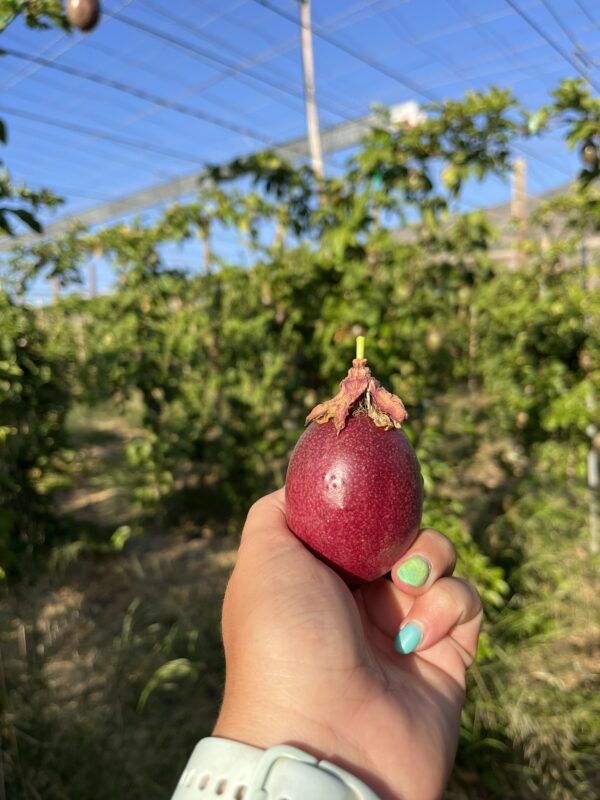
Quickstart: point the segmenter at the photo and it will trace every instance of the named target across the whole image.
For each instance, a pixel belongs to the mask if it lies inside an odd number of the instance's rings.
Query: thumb
[[[238,555],[238,559],[252,559],[271,555],[297,551],[304,549],[299,541],[288,528],[286,517],[285,502],[285,488],[280,489],[257,500],[249,510],[242,533]]]

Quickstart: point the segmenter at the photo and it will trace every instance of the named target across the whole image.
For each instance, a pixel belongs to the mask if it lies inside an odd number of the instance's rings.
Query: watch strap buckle
[[[247,788],[244,800],[269,800],[266,784],[270,773],[276,763],[282,759],[289,759],[316,766],[318,765],[318,760],[314,757],[293,746],[281,745],[276,745],[265,750],[256,766],[250,783]]]

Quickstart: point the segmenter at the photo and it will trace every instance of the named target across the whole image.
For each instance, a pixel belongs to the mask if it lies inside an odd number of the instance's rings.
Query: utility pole
[[[514,163],[513,168],[511,188],[511,216],[515,222],[516,228],[514,239],[513,258],[513,268],[519,268],[525,265],[525,253],[523,252],[522,245],[526,238],[527,234],[527,213],[526,190],[526,161],[522,158],[517,158]]]
[[[211,274],[212,270],[212,258],[210,236],[210,230],[208,226],[207,229],[202,231],[200,235],[202,250],[202,254],[203,270],[205,275]]]
[[[319,128],[318,112],[316,104],[312,39],[310,0],[300,0],[301,44],[304,79],[304,88],[307,123],[307,131],[312,167],[317,179],[321,180],[323,176],[323,165],[322,152]]]
[[[51,278],[52,292],[52,299],[54,303],[58,302],[60,298],[60,284],[59,279],[56,275]]]
[[[96,297],[97,293],[97,275],[96,262],[94,258],[88,263],[87,271],[88,277],[88,297],[92,298]]]
[[[599,453],[600,437],[598,434],[598,430],[595,425],[591,424],[587,426],[586,432],[590,440],[590,447],[588,452],[587,467],[587,476],[589,495],[589,506],[590,552],[597,555],[600,551],[600,518],[598,498],[600,483],[600,465]]]
[[[600,551],[600,514],[599,501],[600,479],[600,434],[596,425],[591,423],[586,426],[586,433],[589,439],[589,447],[587,461],[588,509],[589,518],[590,552],[597,555]],[[587,297],[592,297],[598,290],[600,283],[595,265],[591,264],[588,258],[586,235],[587,231],[583,231],[582,239],[581,255],[585,289]],[[594,418],[596,410],[596,396],[591,381],[591,369],[589,364],[585,362],[584,367],[588,384],[586,399],[586,409]],[[586,310],[584,321],[586,330],[591,332],[593,322]]]

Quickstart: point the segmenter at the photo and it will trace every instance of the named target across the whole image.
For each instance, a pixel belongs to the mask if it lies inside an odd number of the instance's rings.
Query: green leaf
[[[170,661],[164,664],[155,671],[140,694],[138,705],[138,711],[142,711],[152,693],[156,690],[160,688],[164,690],[171,691],[176,688],[177,682],[186,679],[195,679],[197,675],[197,669],[187,658],[178,658]]]
[[[33,215],[32,213],[24,209],[11,209],[12,213],[19,218],[33,230],[40,233],[44,230],[41,225]]]
[[[14,236],[14,232],[7,218],[5,209],[0,209],[0,230],[3,230],[6,234],[10,236]]]

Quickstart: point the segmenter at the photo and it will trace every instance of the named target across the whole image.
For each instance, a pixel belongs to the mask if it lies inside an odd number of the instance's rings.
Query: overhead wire
[[[100,126],[109,127],[114,130],[118,127],[113,106],[120,110],[131,111],[131,105],[126,97],[116,93],[110,96],[110,106],[104,116],[98,113],[98,109],[102,107],[100,102],[89,103],[89,91],[87,95],[81,91],[71,90],[68,95],[69,102],[58,102],[68,98],[64,94],[65,84],[52,80],[48,75],[35,75],[33,82],[41,84],[40,88],[47,98],[47,87],[62,91],[60,98],[53,96],[52,105],[52,111],[57,116],[69,115],[66,121],[70,123],[72,114],[78,120],[81,116],[81,109],[85,106],[85,115],[86,121],[96,123]],[[43,111],[48,107],[48,102],[42,104],[38,93],[26,92],[24,87],[19,90],[19,100],[32,104],[32,113],[37,113],[37,109],[41,106]],[[159,128],[160,135],[164,136],[167,131],[173,131],[172,121],[159,118],[151,120],[151,124]],[[27,107],[24,111],[29,111]]]
[[[541,156],[525,146],[521,144],[516,144],[515,148],[537,162],[552,169],[570,179],[573,179],[573,174],[568,172],[563,166]],[[435,57],[441,62],[451,69],[456,70],[456,64],[437,49]],[[449,4],[460,14],[462,12],[469,19],[471,18],[466,14],[462,8],[459,12],[456,7],[460,4],[454,0],[448,0]],[[474,26],[479,35],[485,38],[482,27]],[[501,44],[506,56],[516,54],[513,48],[509,54],[504,48]],[[546,5],[546,0],[541,1]],[[457,69],[456,74],[460,74]],[[535,77],[540,77],[537,73]],[[471,76],[472,79],[477,76]],[[394,27],[392,23],[391,27]]]
[[[159,59],[160,45],[154,50],[150,50],[146,45],[145,40],[142,44],[143,59],[136,58],[137,52],[124,52],[120,49],[113,48],[96,40],[90,40],[85,45],[94,53],[99,53],[108,56],[112,60],[120,62],[148,75],[152,75],[167,81],[172,81],[174,77],[173,69],[167,71],[158,67],[155,62]]]
[[[92,129],[88,129],[76,123],[63,123],[28,112],[17,109],[5,107],[7,111],[11,111],[16,115],[24,118],[33,120],[35,117],[44,124],[50,125],[75,132],[80,132],[84,135],[102,140],[110,141],[139,149],[146,149],[150,152],[169,157],[176,158],[192,163],[198,166],[206,160],[197,156],[193,156],[173,149],[165,148],[159,148],[152,145],[147,145],[120,137],[115,134],[108,134],[104,131],[100,131]],[[82,145],[69,148],[69,156],[71,160],[76,151],[82,149]],[[120,126],[113,123],[113,129]],[[127,122],[131,121],[130,117]]]
[[[600,84],[596,83],[581,67],[563,48],[547,35],[543,29],[529,14],[519,7],[514,0],[504,0],[515,12],[519,16],[559,55],[582,77],[589,82],[592,87],[598,92],[600,92]]]
[[[111,60],[117,60],[121,62],[135,66],[138,66],[132,59],[120,52],[104,46],[98,43],[96,39],[92,40],[86,39],[86,47],[90,47],[95,51],[108,55]],[[54,113],[67,111],[71,108],[76,107],[79,111],[81,104],[81,98],[70,93],[71,101],[66,105],[63,104],[58,107],[53,104]],[[64,91],[64,84],[57,83],[49,79],[46,75],[42,76],[36,74],[33,80],[59,90]],[[145,66],[144,73],[155,74],[166,79],[172,80],[172,76],[161,72],[155,68],[149,69]],[[105,121],[93,114],[93,110],[88,107],[86,109],[86,119],[94,118],[101,124],[105,124]],[[166,129],[171,129],[171,125],[166,122],[156,120],[152,123]],[[122,127],[112,118],[111,123],[112,127]],[[117,98],[111,98],[111,102],[117,105],[121,105]],[[123,105],[123,108],[131,109],[131,105]],[[105,134],[101,132],[101,138],[108,138]],[[32,65],[37,69],[43,69],[38,65]],[[53,60],[59,55],[63,53],[53,55]],[[75,126],[71,125],[70,129],[75,130]],[[31,100],[31,102],[37,102],[37,98]],[[23,99],[22,91],[19,98]],[[235,113],[240,113],[238,109]],[[237,6],[241,5],[238,1]]]
[[[99,143],[85,159],[72,158],[72,149],[55,137],[44,135],[45,147],[41,150],[35,150],[40,141],[39,131],[35,134],[29,129],[21,129],[18,144],[11,153],[11,165],[14,176],[23,173],[23,167],[19,170],[17,158],[26,166],[27,182],[52,188],[67,174],[75,173],[82,186],[101,184],[112,185],[124,175],[139,180],[146,180],[146,173],[150,172],[155,181],[165,181],[173,178],[171,163],[167,166],[159,159],[142,154],[137,157],[124,148],[115,153],[104,152]],[[64,167],[53,172],[47,168],[58,163],[69,164],[69,171]]]
[[[575,0],[576,4],[580,10],[595,27],[599,27],[600,23],[595,20],[591,15],[591,14],[585,6],[581,0]]]
[[[292,18],[291,21],[292,21],[297,25],[299,26],[299,21]],[[263,3],[265,2],[260,3],[260,0],[255,0],[258,2],[262,5],[268,7],[269,4]],[[353,48],[351,53],[350,54],[356,57],[356,53]],[[344,49],[347,53],[348,51],[348,47],[344,46],[344,48],[340,48],[340,49]],[[398,80],[397,76],[394,76],[394,80]],[[317,31],[315,31],[315,35],[319,35]],[[339,43],[335,43],[337,44],[335,45],[339,47]],[[46,64],[42,64],[43,67]],[[160,107],[165,107],[161,105]],[[291,15],[287,15],[288,17]],[[363,60],[361,59],[359,58],[359,60]],[[368,65],[371,66],[371,64]],[[238,132],[240,131],[235,131]]]
[[[472,21],[460,18],[458,22],[451,24],[445,23],[442,27],[433,30],[429,29],[425,32],[415,37],[418,43],[422,43],[431,42],[441,38],[450,36],[454,37],[458,34],[475,27]],[[500,11],[496,10],[493,12],[479,17],[479,24],[486,25],[511,17],[511,10]]]
[[[60,195],[71,197],[80,197],[86,199],[90,199],[99,202],[108,202],[111,198],[107,195],[87,191],[80,188],[68,187],[62,185],[54,186],[53,184],[53,191]]]
[[[489,14],[485,17],[479,17],[473,22],[472,20],[466,25],[463,20],[457,24],[445,26],[444,28],[416,37],[410,42],[411,46],[421,47],[423,43],[431,41],[445,35],[449,35],[463,30],[475,28],[511,16],[510,10],[505,12]],[[447,82],[442,81],[428,83],[429,92],[434,96],[434,90],[445,86]],[[293,16],[288,14],[285,18],[299,25],[299,22],[294,20]],[[265,0],[254,0],[261,5],[266,5]],[[532,73],[536,79],[542,77],[536,73]],[[357,53],[357,48],[352,44],[353,51]],[[438,55],[431,55],[432,60],[436,59]],[[278,9],[273,8],[273,10],[279,13]]]
[[[517,54],[512,47],[508,45],[496,28],[489,29],[482,24],[478,24],[481,18],[470,13],[470,7],[466,6],[459,0],[445,0],[458,16],[468,19],[474,22],[474,31],[482,41],[493,44],[492,46],[499,49],[507,57],[511,58]],[[522,63],[520,68],[526,70],[531,77],[535,80],[542,80],[538,72],[531,69],[528,64],[524,65]]]
[[[326,24],[330,25],[340,20],[347,23],[348,21],[348,17],[352,17],[353,14],[364,14],[365,10],[374,4],[378,0],[369,0],[366,3],[364,2],[356,4],[348,10],[346,15],[336,15],[328,20]],[[239,3],[234,5],[237,7],[242,4]],[[240,66],[239,64],[235,66],[240,70]]]
[[[160,148],[109,134],[104,131],[94,130],[74,123],[70,124],[22,110],[7,106],[0,107],[0,113],[4,113],[30,121],[81,134],[87,137],[108,141],[138,150],[143,150],[154,154],[176,159],[197,165],[201,163],[201,158],[167,148]],[[73,41],[68,41],[67,46],[52,54],[50,60],[54,61],[59,56],[71,49],[82,41],[83,36]],[[27,160],[28,166],[37,169],[57,157],[54,152],[51,157],[39,162],[28,153]],[[115,161],[128,165],[134,164],[139,166],[140,162],[124,156],[120,153],[112,153],[111,162]],[[25,79],[32,77],[33,73],[29,71],[24,75],[17,73],[16,79],[8,84],[11,88]],[[54,46],[63,36],[53,39],[49,45],[40,52],[46,52]],[[35,80],[54,85],[47,78],[35,75]],[[126,0],[119,5],[120,9],[129,4],[132,0]],[[110,12],[103,17],[104,23],[110,18]],[[68,150],[71,159],[76,147]],[[36,71],[42,69],[42,65],[33,65]],[[45,141],[53,141],[46,134]],[[106,159],[104,155],[98,154],[98,158]],[[88,196],[79,192],[80,197]],[[104,199],[96,196],[92,199]],[[75,98],[74,105],[79,102]],[[6,81],[3,88],[7,88]],[[89,116],[89,111],[85,113]]]
[[[67,130],[81,133],[87,136],[114,142],[138,149],[142,149],[162,155],[178,158],[197,165],[201,162],[199,158],[173,150],[161,149],[146,145],[100,131],[89,129],[77,124],[61,123],[46,117],[17,109],[4,106],[6,111],[20,117]],[[73,148],[68,152],[72,157]]]
[[[371,10],[366,17],[364,13],[374,5],[395,6],[397,0],[362,0],[346,8],[343,14],[337,14],[324,20],[322,25],[327,28],[333,27],[337,30],[355,24],[359,20],[383,13],[385,9],[377,8],[375,15]],[[199,34],[207,41],[220,47],[225,47],[227,51],[236,52],[247,61],[232,65],[236,73],[247,72],[249,68],[255,65],[260,66],[265,59],[262,53],[251,57],[228,41],[209,33],[192,28],[190,32]],[[187,31],[190,31],[189,22],[183,18],[166,11],[163,7],[152,0],[141,0],[143,5]],[[287,54],[290,50],[298,48],[298,41],[295,37],[274,46],[272,40],[266,39],[274,47],[273,54]],[[254,25],[232,19],[230,22],[251,30],[265,39],[264,32]],[[321,108],[339,116],[345,116],[323,103],[323,91],[321,88],[319,104]],[[338,97],[332,99],[339,107],[340,101],[353,115],[357,112]],[[215,80],[215,84],[226,79],[230,73],[226,72]],[[299,95],[293,83],[286,84],[294,93],[294,97]]]
[[[452,70],[460,78],[460,73],[454,60],[441,52],[439,48],[436,51],[435,56],[431,55],[428,50],[421,45],[417,45],[419,49],[423,50],[433,58],[437,59],[437,61],[448,69]],[[534,153],[525,149],[522,145],[518,144],[514,148],[526,154],[531,158],[548,167],[560,172],[570,178],[572,176],[565,171],[563,167],[559,167]],[[390,24],[390,28],[401,41],[406,41],[394,25],[395,20],[388,15],[387,19]]]
[[[541,0],[542,4],[571,43],[573,45],[575,58],[576,56],[586,68],[591,65],[591,61],[588,57],[584,48],[577,40],[568,27],[547,0]]]
[[[302,94],[288,85],[274,78],[255,74],[242,75],[238,65],[222,55],[205,50],[169,33],[157,29],[140,21],[119,13],[114,16],[119,21],[131,27],[167,42],[176,47],[190,53],[211,66],[216,62],[227,68],[236,79],[248,84],[249,81],[257,81],[273,88],[298,100],[303,100]],[[341,111],[330,106],[326,109],[330,113],[347,120],[350,118],[347,113]],[[191,34],[202,35],[201,32],[196,32],[192,29]],[[246,59],[247,54],[243,54]]]
[[[369,0],[365,4],[364,0],[362,2],[358,3],[351,9],[353,13],[364,11],[365,8],[373,4],[373,0]],[[331,21],[346,20],[348,17],[342,17],[338,15],[331,19]],[[104,133],[100,133],[99,138],[108,140],[108,137]],[[92,135],[92,131],[85,131],[86,135]],[[136,146],[133,142],[126,143],[131,146]],[[174,153],[164,153],[164,149],[162,152],[166,155],[174,155]],[[349,119],[354,119],[354,117],[346,117]],[[74,129],[74,126],[69,126],[73,129]],[[242,4],[238,4],[238,6]],[[301,93],[299,96],[301,97]],[[197,158],[196,161],[197,164]]]
[[[474,23],[470,17],[468,23],[461,19],[459,23],[445,26],[434,30],[429,29],[426,33],[414,36],[411,40],[410,45],[422,48],[422,45],[448,35],[453,35],[464,30],[476,28],[480,25],[486,25],[511,16],[511,12],[509,9],[500,13],[496,12],[478,18]],[[429,89],[446,86],[449,81],[438,81],[429,84]],[[424,50],[429,54],[429,58],[433,60],[436,57]],[[472,77],[476,77],[489,73],[479,73]],[[383,9],[380,13],[386,13],[389,9]],[[397,3],[394,3],[394,8],[398,8]],[[536,78],[540,76],[535,74]]]
[[[270,142],[270,138],[245,128],[217,119],[214,115],[204,114],[201,118],[205,121],[215,124],[219,124],[223,127],[227,127],[234,132],[249,136],[258,140],[266,143]],[[141,97],[155,103],[159,103],[160,107],[167,107],[189,114],[181,106],[169,101],[160,102],[156,96],[151,97],[147,92],[143,97],[140,90],[135,90],[136,96]],[[44,60],[31,55],[27,60],[36,64],[38,68],[50,66],[49,61],[54,60],[55,56],[51,59]],[[120,9],[129,4],[132,0],[125,0],[116,9],[106,15],[105,18],[113,18]],[[112,81],[112,88],[118,88],[123,91],[128,88],[128,94],[133,94],[132,88],[121,83],[118,87],[116,82]],[[229,10],[237,8],[248,0],[242,0],[242,2],[237,2],[230,6]],[[72,74],[75,73],[67,68],[63,68],[59,65],[57,69],[62,72],[68,71]],[[23,57],[24,53],[17,54],[17,50],[11,53],[17,57]],[[218,19],[222,14],[214,15],[212,19]],[[194,116],[200,116],[200,112],[194,110]],[[95,75],[95,79],[102,79],[102,76]],[[240,113],[240,109],[235,109],[236,114]],[[90,79],[93,77],[89,74],[85,76]],[[108,85],[107,81],[103,80],[104,84]],[[9,52],[5,47],[5,52]]]
[[[86,117],[97,122],[101,125],[109,125],[114,129],[126,127],[139,118],[141,114],[131,115],[131,104],[126,96],[123,96],[119,93],[112,93],[109,101],[110,105],[130,112],[127,116],[116,119],[111,108],[109,122],[94,111],[99,105],[97,101],[91,106],[86,102]],[[63,112],[70,113],[71,109],[76,109],[76,115],[80,116],[83,101],[89,101],[89,92],[79,91],[69,88],[68,99],[66,103],[53,100],[53,112],[58,113]],[[64,83],[54,81],[44,73],[34,75],[31,81],[60,90],[64,95],[65,89]],[[151,124],[156,126],[171,134],[173,133],[173,126],[171,121],[160,119],[152,119]],[[20,90],[19,99],[24,99],[39,106],[39,98],[35,96],[29,96],[26,87]],[[192,94],[196,87],[191,87],[185,91]],[[115,52],[108,49],[108,54],[116,57]],[[150,106],[157,111],[161,111],[162,107]],[[184,93],[179,93],[175,98],[181,98]],[[44,107],[48,106],[46,101]],[[93,49],[97,49],[95,44]],[[147,74],[151,74],[147,69]]]
[[[27,120],[33,121],[45,125],[80,134],[87,137],[112,142],[127,147],[196,164],[200,164],[202,160],[197,156],[166,147],[158,147],[148,143],[140,142],[105,131],[90,128],[86,126],[74,123],[63,122],[47,116],[14,108],[3,103],[0,106],[0,113],[7,114]]]
[[[249,0],[234,0],[233,2],[227,5],[220,3],[216,12],[204,18],[198,27],[203,28],[213,24],[217,21],[229,16],[243,6],[248,4]],[[204,0],[203,4],[203,8],[211,8]],[[214,5],[212,9],[214,12]]]
[[[296,38],[279,43],[276,47],[261,52],[256,55],[234,64],[231,69],[227,69],[197,85],[188,91],[204,91],[229,77],[245,71],[254,64],[259,64],[281,53],[285,53],[298,45]],[[362,0],[349,8],[345,14],[337,14],[327,20],[327,24],[338,24],[345,25],[354,14],[363,12],[368,7],[383,0]],[[139,120],[142,116],[147,118],[154,113],[150,108],[127,120],[126,124]],[[303,102],[303,94],[296,90],[295,95]],[[288,103],[281,97],[275,97],[278,103]],[[353,117],[346,116],[347,119],[353,119],[358,111],[352,110]],[[185,25],[185,29],[189,30],[189,25]],[[262,93],[265,94],[265,90],[261,89]],[[274,96],[270,92],[268,96]],[[337,97],[335,102],[339,103]],[[296,106],[291,106],[296,110]]]
[[[374,0],[372,0],[366,5],[372,5],[373,1]],[[432,38],[429,36],[427,37],[422,37],[424,41],[425,39],[426,38]],[[365,4],[359,4],[359,9],[360,11],[360,6]],[[486,22],[488,20],[482,20],[482,22]],[[238,67],[239,69],[239,65],[237,65]],[[498,15],[495,16],[498,17]],[[338,17],[340,16],[339,14]],[[500,16],[502,16],[501,14]],[[472,27],[471,25],[470,27]],[[464,25],[463,26],[464,28]]]
[[[13,88],[29,78],[42,68],[40,65],[30,64],[23,64],[3,82],[1,87],[4,92]],[[37,55],[44,55],[53,49],[55,45],[65,38],[66,34],[63,31],[53,38],[52,41],[39,50]],[[66,42],[67,46],[52,54],[52,58],[54,59],[66,52],[77,44],[79,40]]]
[[[364,0],[363,1],[363,3],[359,3],[358,6],[358,10],[359,10],[366,5],[367,5],[372,4],[373,0],[368,0],[370,1],[366,4],[365,5]],[[127,120],[127,124],[129,124],[133,121],[140,118],[138,117],[141,115],[135,115],[132,119],[131,117]],[[232,7],[237,8],[244,3],[238,2]],[[211,19],[218,18],[224,14],[222,13],[220,14],[212,17]],[[298,99],[301,99],[302,97],[301,93],[298,93]],[[351,117],[347,115],[346,116],[347,119],[352,119],[355,117]],[[110,15],[114,16],[115,11]],[[340,15],[339,15],[335,18],[338,19]],[[203,88],[203,86],[201,83],[201,87]],[[160,107],[164,107],[162,105],[162,103]],[[281,100],[281,98],[277,99]],[[237,64],[236,67],[238,66]],[[64,70],[59,70],[62,71]],[[333,112],[336,113],[338,112]]]
[[[42,68],[41,65],[31,65],[28,69],[26,66],[22,72],[26,73],[19,76],[14,76],[13,80],[3,84],[2,89],[7,90],[13,88],[20,83]],[[50,57],[53,62],[65,53],[71,50],[81,43],[85,36],[77,31],[74,39],[69,40],[57,51],[53,52]],[[38,55],[42,55],[52,49],[66,35],[63,31],[47,45],[38,52]],[[100,20],[100,25],[104,24],[112,18],[114,11],[108,11],[103,14]],[[133,0],[123,0],[116,10],[120,10],[129,5]]]
[[[508,71],[502,67],[478,69],[479,65],[487,63],[478,59],[468,63],[460,63],[457,67],[460,79],[471,81],[494,76],[504,74]],[[540,81],[552,72],[556,72],[558,61],[554,55],[550,54],[542,60],[529,61],[522,67],[512,67],[525,73],[525,67],[529,68],[530,74]],[[516,48],[510,53],[517,55],[527,49],[531,51],[542,49],[547,52],[545,45],[542,41]],[[429,82],[432,89],[444,87],[454,82],[444,78],[443,80],[436,80]],[[509,82],[512,88],[528,78],[524,75]],[[600,44],[597,48],[590,48],[589,52],[594,53],[600,50]],[[547,90],[547,85],[543,84],[544,95]],[[493,61],[497,60],[501,56],[496,56]],[[544,69],[550,66],[550,70]],[[509,67],[508,72],[513,71]],[[470,72],[473,67],[474,71]]]
[[[23,60],[41,64],[47,68],[53,70],[125,93],[136,98],[156,105],[200,120],[207,123],[262,142],[268,145],[272,142],[271,138],[246,126],[242,126],[211,114],[130,85],[118,80],[107,78],[101,75],[74,67],[54,63],[49,60],[39,56],[34,56],[9,47],[4,47],[3,52],[7,55]]]
[[[318,26],[313,26],[312,31],[313,35],[370,67],[381,74],[396,81],[412,92],[432,102],[436,102],[438,98],[425,87],[414,81],[406,75],[391,69],[367,54],[322,31]],[[300,19],[274,5],[268,0],[255,0],[253,1],[300,28],[304,27]]]

